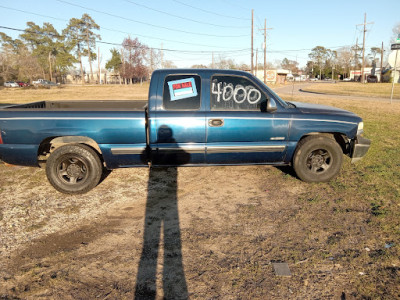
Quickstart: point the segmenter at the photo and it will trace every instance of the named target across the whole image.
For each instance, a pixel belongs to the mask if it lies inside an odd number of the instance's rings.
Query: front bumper
[[[354,163],[358,161],[363,157],[365,156],[369,149],[371,144],[371,141],[359,135],[356,139],[351,142],[351,150],[350,155],[351,159],[351,163]]]

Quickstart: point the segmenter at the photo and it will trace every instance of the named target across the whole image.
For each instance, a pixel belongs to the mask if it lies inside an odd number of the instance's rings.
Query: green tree
[[[322,46],[315,46],[311,51],[308,56],[314,64],[314,73],[319,72],[319,78],[321,79],[323,71],[324,70],[326,61],[328,57],[328,49]]]
[[[83,14],[81,19],[82,23],[82,32],[84,36],[84,43],[86,46],[86,48],[84,52],[84,56],[88,56],[89,63],[90,67],[91,77],[92,82],[94,80],[93,75],[92,65],[92,61],[96,60],[97,56],[95,52],[96,48],[96,39],[101,39],[100,35],[95,33],[93,30],[99,30],[100,26],[87,14]]]
[[[43,77],[45,77],[45,70],[48,70],[50,80],[53,80],[53,73],[61,76],[66,73],[68,68],[72,66],[76,61],[70,53],[71,49],[65,44],[64,39],[50,23],[44,23],[42,27],[41,27],[33,22],[27,22],[27,28],[24,33],[19,36],[26,42],[27,46],[31,51],[33,56],[37,58],[42,70]]]
[[[81,28],[82,28],[80,19],[72,18],[71,18],[68,25],[67,26],[63,31],[63,35],[65,36],[66,42],[68,47],[75,51],[75,57],[79,63],[80,65],[81,81],[83,85],[85,83],[84,76],[82,60],[82,56],[83,56],[82,50],[83,38],[81,32]]]
[[[1,76],[5,82],[11,79],[16,79],[18,72],[18,58],[17,60],[18,47],[13,39],[4,33],[0,31],[0,78]]]
[[[107,61],[105,66],[107,70],[111,71],[117,74],[118,74],[118,76],[120,84],[121,84],[121,76],[120,74],[122,65],[122,61],[120,53],[117,49],[113,48],[109,50],[110,51],[112,55],[111,59]]]
[[[96,59],[95,46],[96,48],[96,39],[100,39],[100,35],[95,33],[93,30],[99,30],[100,26],[96,24],[94,20],[87,14],[83,14],[81,19],[71,18],[67,27],[63,30],[63,34],[66,38],[68,47],[71,47],[71,49],[75,49],[75,53],[76,57],[80,64],[81,76],[82,80],[82,84],[84,84],[84,78],[82,60],[82,56],[87,56],[89,61],[91,77],[91,80],[94,80],[93,76],[92,61]]]

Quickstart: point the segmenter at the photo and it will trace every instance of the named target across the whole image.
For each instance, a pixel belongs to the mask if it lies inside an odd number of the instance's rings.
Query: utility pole
[[[266,23],[266,18],[265,21],[264,28],[259,30],[263,30],[264,32],[264,82],[266,85],[266,36],[267,30],[271,30],[274,28],[267,28]]]
[[[265,18],[264,31],[264,82],[266,85],[266,31],[267,29],[266,24],[266,20]]]
[[[152,74],[154,70],[153,68],[154,64],[153,55],[153,49],[150,49],[150,77],[151,75]]]
[[[361,71],[362,81],[360,82],[365,83],[364,75],[365,59],[365,34],[367,30],[366,29],[366,25],[369,24],[374,24],[374,22],[367,23],[366,20],[366,12],[364,15],[364,22],[363,24],[359,24],[356,26],[360,26],[362,25],[364,26],[363,33],[363,46],[362,63],[362,69]]]
[[[251,73],[254,75],[253,69],[254,71],[253,62],[254,55],[253,48],[253,39],[254,23],[254,11],[252,8],[251,28]]]
[[[124,57],[123,46],[120,51],[121,51],[122,66],[123,80],[124,84],[126,84],[125,70],[125,66]],[[120,85],[121,83],[121,75],[120,77]]]
[[[100,66],[102,58],[101,59],[100,51],[100,47],[98,47],[98,80],[100,85],[102,84],[101,75],[101,66]]]
[[[214,70],[214,52],[212,52],[212,67]]]
[[[52,72],[51,56],[51,51],[50,50],[48,59],[49,61],[49,65],[50,77],[50,81],[53,81]]]
[[[383,83],[383,72],[382,74],[383,68],[383,55],[384,51],[383,46],[383,41],[382,43],[381,52],[381,56],[380,71],[380,82]]]
[[[161,70],[163,67],[163,43],[161,43],[161,51],[160,55],[161,65]]]
[[[355,60],[354,75],[354,81],[355,79],[355,74],[358,67],[358,36],[356,40],[355,56]]]
[[[258,47],[256,50],[255,68],[255,75],[257,78],[258,68]]]

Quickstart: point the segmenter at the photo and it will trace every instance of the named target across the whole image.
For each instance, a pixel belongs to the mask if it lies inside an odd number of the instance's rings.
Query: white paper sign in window
[[[186,79],[177,80],[168,82],[171,100],[172,101],[174,101],[189,98],[194,97],[198,95],[194,78],[184,78]]]

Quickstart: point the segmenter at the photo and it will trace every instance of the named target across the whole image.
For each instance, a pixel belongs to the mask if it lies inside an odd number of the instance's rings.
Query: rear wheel
[[[343,153],[341,147],[332,139],[325,136],[309,136],[300,141],[294,155],[293,162],[293,167],[298,177],[304,181],[309,182],[325,182],[330,180],[337,176],[341,168],[343,157]]]
[[[60,146],[51,154],[46,163],[46,174],[49,181],[55,189],[63,193],[70,194],[82,194],[87,192],[94,188],[99,182],[102,175],[103,166],[97,153],[91,148],[85,145],[79,144]]]

